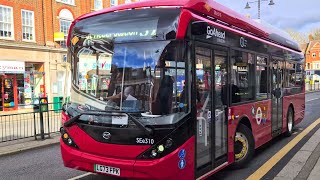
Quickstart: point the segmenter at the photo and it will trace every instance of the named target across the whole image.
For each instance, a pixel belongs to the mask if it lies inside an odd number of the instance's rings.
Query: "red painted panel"
[[[233,157],[233,145],[234,139],[230,139],[233,138],[235,134],[237,126],[239,122],[242,118],[248,118],[250,122],[254,139],[255,141],[255,148],[256,148],[267,142],[272,139],[271,132],[271,100],[265,100],[263,101],[255,102],[236,106],[230,107],[231,115],[228,121],[229,121],[229,129],[228,133],[229,139],[229,150],[230,156],[232,155]],[[233,119],[232,117],[234,117],[234,121]],[[228,159],[231,160],[233,159]]]
[[[190,22],[192,17],[191,13],[187,10],[182,10],[181,14],[180,15],[178,28],[176,37],[178,38],[176,39],[184,39],[186,35],[188,26]]]
[[[185,143],[179,148],[168,155],[158,160],[150,161],[136,161],[134,168],[134,177],[148,179],[152,178],[153,179],[164,179],[168,180],[185,179],[194,179],[194,171],[195,163],[194,165],[195,153],[195,139],[196,138],[192,137]],[[180,159],[178,154],[181,149],[185,149],[186,153],[185,159],[186,165],[182,170],[178,166]]]
[[[222,20],[230,24],[232,24],[262,36],[264,37],[268,37],[268,33],[269,29],[265,27],[263,27],[259,24],[232,10],[214,1],[208,0],[174,0],[176,1],[168,0],[154,0],[150,1],[143,1],[127,4],[112,7],[104,9],[99,11],[86,14],[79,17],[78,20],[105,13],[130,9],[148,7],[157,7],[163,6],[170,7],[182,7],[186,9],[190,9],[197,12],[207,14],[211,16]]]
[[[109,157],[111,158],[134,159],[140,154],[145,151],[151,146],[149,145],[140,145],[136,146],[132,145],[124,145],[112,144],[102,143],[97,141],[92,138],[85,132],[77,126],[75,125],[68,128],[67,127],[67,131],[74,141],[79,147],[82,152],[91,154],[93,155]]]
[[[294,126],[301,122],[304,117],[305,109],[305,94],[304,92],[302,93],[289,96],[285,96],[283,99],[283,127],[282,132],[285,132],[287,127],[287,114],[289,106],[291,105],[293,106],[294,114]]]
[[[195,139],[196,138],[192,137],[184,144],[179,148],[166,156],[160,159],[152,160],[141,160],[121,158],[112,158],[109,156],[99,156],[87,153],[84,153],[74,148],[67,146],[61,139],[60,143],[62,156],[64,164],[67,167],[73,168],[81,170],[93,172],[94,164],[98,164],[120,168],[121,177],[126,177],[132,179],[168,179],[166,180],[175,179],[194,179],[194,169]],[[184,168],[180,169],[178,165],[180,159],[178,154],[181,149],[186,149],[186,156],[184,157],[186,164]]]

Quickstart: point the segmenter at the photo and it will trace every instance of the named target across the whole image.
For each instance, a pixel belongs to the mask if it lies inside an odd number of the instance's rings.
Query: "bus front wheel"
[[[290,137],[291,136],[293,131],[291,130],[293,130],[294,122],[294,115],[293,110],[290,106],[287,113],[287,129],[285,133],[286,138],[287,137]]]
[[[234,144],[234,149],[235,161],[232,166],[233,168],[237,169],[245,167],[252,158],[254,153],[254,139],[251,131],[248,127],[243,124],[239,124],[238,128],[237,129]]]

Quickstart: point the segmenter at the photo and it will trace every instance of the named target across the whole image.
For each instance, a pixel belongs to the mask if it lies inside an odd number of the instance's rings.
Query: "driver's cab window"
[[[182,60],[178,50],[178,44],[173,43],[168,45],[166,49],[163,51],[155,68],[154,74],[152,74],[153,78],[153,85],[151,94],[152,98],[151,107],[152,114],[164,115],[183,111],[187,109],[188,95],[187,91],[186,74],[186,64],[184,58]]]

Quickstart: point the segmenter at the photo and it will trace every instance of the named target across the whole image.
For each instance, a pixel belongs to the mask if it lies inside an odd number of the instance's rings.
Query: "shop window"
[[[2,81],[4,87],[3,88],[3,97],[4,101],[3,106],[6,108],[14,107],[15,106],[14,93],[14,80],[13,76],[9,76],[5,78],[4,77],[3,83]]]
[[[65,79],[65,72],[63,71],[58,71],[56,72],[57,82],[57,93],[61,95],[62,94],[64,94],[64,87],[65,83],[64,85]]]
[[[253,54],[245,52],[233,50],[231,53],[232,54],[231,63],[232,67],[231,71],[231,75],[232,103],[237,103],[242,102],[249,101],[254,99],[254,84],[255,78],[254,73],[255,71],[254,58]]]
[[[23,40],[32,41],[36,40],[35,39],[34,33],[35,35],[34,28],[34,12],[32,11],[22,10],[22,36]]]
[[[12,7],[4,6],[0,5],[0,36],[1,38],[12,39],[14,38],[14,34],[13,15]]]
[[[262,100],[267,98],[268,96],[268,72],[268,59],[265,57],[258,55],[256,59],[257,60],[256,71],[256,99],[258,100]]]
[[[131,3],[133,1],[129,0],[125,0],[126,5],[127,3]]]
[[[25,94],[24,79],[24,75],[22,74],[18,74],[16,75],[17,87],[18,103],[19,104],[25,104],[25,97],[24,92]]]

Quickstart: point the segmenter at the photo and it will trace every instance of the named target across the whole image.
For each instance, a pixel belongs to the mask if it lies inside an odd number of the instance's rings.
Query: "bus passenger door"
[[[212,170],[227,161],[227,120],[226,116],[227,100],[223,97],[227,97],[226,87],[227,81],[227,67],[228,51],[225,49],[207,44],[202,44],[198,43],[195,48],[197,95],[196,99],[197,105],[197,128],[196,161],[198,171],[197,176],[199,176]]]
[[[283,73],[283,69],[284,61],[274,60],[273,59],[271,76],[272,86],[272,113],[272,136],[276,136],[280,134],[281,134],[282,124],[282,112],[283,94],[282,90],[283,86],[283,78],[284,80]]]

